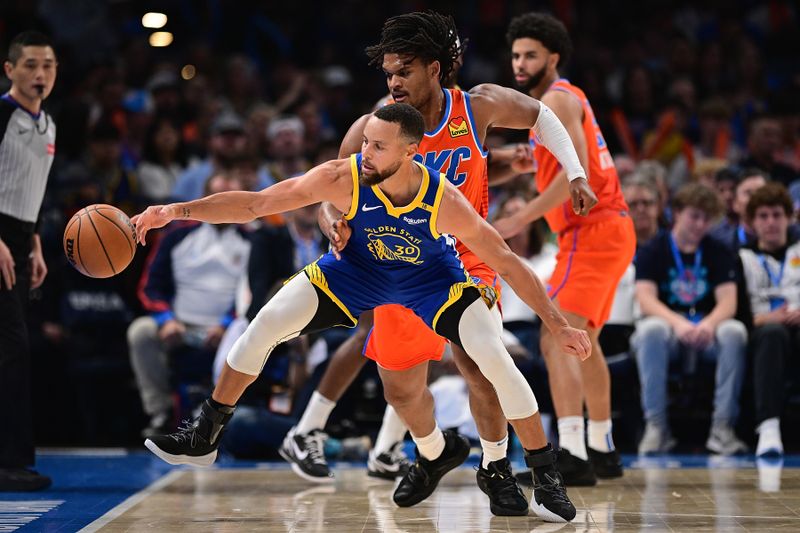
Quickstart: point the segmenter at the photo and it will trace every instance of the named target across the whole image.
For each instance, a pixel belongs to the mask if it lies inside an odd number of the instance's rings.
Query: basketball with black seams
[[[65,229],[63,240],[64,251],[70,264],[84,275],[94,278],[108,278],[120,273],[131,263],[136,251],[136,241],[135,228],[126,214],[117,208],[106,204],[93,204],[78,211],[70,220]]]

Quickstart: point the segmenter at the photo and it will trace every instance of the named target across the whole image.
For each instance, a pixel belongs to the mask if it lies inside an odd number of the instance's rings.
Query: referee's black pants
[[[0,238],[11,251],[15,262],[16,284],[10,291],[3,281],[0,290],[0,404],[3,414],[0,418],[0,468],[16,468],[34,465],[34,457],[31,382],[31,367],[28,332],[26,317],[30,288],[29,257],[34,226],[0,214]]]

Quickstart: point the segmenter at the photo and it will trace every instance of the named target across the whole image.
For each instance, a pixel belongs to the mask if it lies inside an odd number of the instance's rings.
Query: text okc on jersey
[[[407,223],[413,225],[421,224],[429,222],[427,218],[423,218],[413,219],[406,216],[403,216],[403,220]]]

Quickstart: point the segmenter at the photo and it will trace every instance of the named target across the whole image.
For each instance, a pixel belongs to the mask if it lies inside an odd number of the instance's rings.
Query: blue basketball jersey
[[[417,196],[407,206],[395,207],[378,186],[365,186],[360,184],[361,154],[353,154],[350,159],[353,184],[353,195],[349,211],[345,216],[352,231],[351,236],[338,261],[331,253],[327,253],[305,270],[313,283],[322,289],[354,320],[363,312],[384,304],[400,304],[412,310],[433,328],[440,312],[458,298],[465,286],[475,286],[464,269],[455,249],[455,240],[448,235],[439,234],[436,229],[436,222],[446,180],[440,173],[415,162],[422,171],[423,177]]]

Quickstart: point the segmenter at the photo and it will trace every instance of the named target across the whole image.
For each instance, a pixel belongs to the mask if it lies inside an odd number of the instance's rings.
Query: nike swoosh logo
[[[400,468],[400,466],[398,463],[388,464],[381,461],[376,461],[384,471],[391,472],[398,472]]]
[[[293,437],[291,442],[294,454],[299,461],[303,461],[308,455],[309,451],[301,450],[294,439],[293,440]]]
[[[365,202],[362,206],[362,211],[364,212],[371,211],[380,208],[384,206],[379,205],[377,206],[372,206],[368,207]]]
[[[30,129],[18,129],[18,134],[23,135],[31,131]]]

